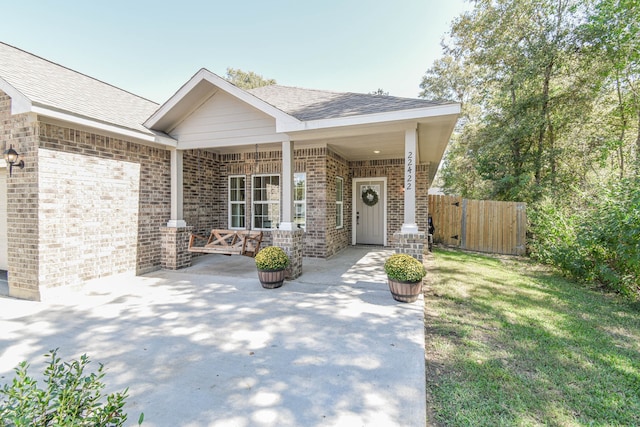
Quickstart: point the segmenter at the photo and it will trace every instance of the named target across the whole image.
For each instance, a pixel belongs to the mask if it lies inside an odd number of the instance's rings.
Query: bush
[[[531,255],[542,262],[556,266],[569,277],[583,282],[602,285],[608,289],[635,299],[640,298],[640,179],[626,179],[613,186],[601,189],[597,196],[584,201],[583,205],[578,209],[562,209],[548,202],[543,202],[529,212],[533,237],[530,244]]]
[[[389,278],[402,282],[412,283],[421,281],[426,274],[426,270],[424,266],[421,262],[409,255],[405,254],[394,254],[387,259],[384,266],[385,272]]]
[[[285,269],[289,264],[289,259],[285,252],[282,248],[274,246],[269,246],[259,251],[255,258],[256,267],[260,270],[265,271],[276,271]]]
[[[64,362],[58,357],[56,348],[44,356],[51,358],[44,372],[46,389],[38,389],[37,382],[26,373],[29,366],[25,360],[15,369],[16,377],[10,385],[6,384],[0,391],[0,396],[4,397],[0,404],[0,427],[55,426],[80,426],[103,427],[122,426],[127,419],[127,415],[123,410],[127,396],[127,388],[123,392],[106,395],[106,402],[101,402],[102,396],[101,391],[106,386],[102,383],[104,366],[100,363],[97,373],[84,375],[84,369],[91,362],[86,355],[81,356],[80,361]],[[142,424],[143,414],[141,414],[137,424]]]

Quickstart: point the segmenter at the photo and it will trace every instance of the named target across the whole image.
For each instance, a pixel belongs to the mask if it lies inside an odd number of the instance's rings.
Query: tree
[[[449,38],[444,44],[444,55],[426,73],[422,81],[423,96],[453,99],[463,104],[462,116],[440,172],[447,192],[455,191],[466,197],[529,201],[529,210],[532,256],[556,266],[575,279],[605,286],[613,290],[639,299],[640,229],[640,38],[640,0],[475,0],[473,10],[460,16],[453,22]]]
[[[634,174],[640,175],[640,0],[602,0],[595,6],[588,23],[583,26],[581,35],[585,45],[589,47],[588,52],[600,66],[603,90],[614,95],[610,100],[612,107],[607,114],[613,137],[610,141],[610,145],[616,151],[620,179],[625,176],[625,157],[634,158]],[[631,149],[635,149],[635,156],[631,155]],[[634,126],[636,132],[633,136]]]
[[[381,88],[379,88],[375,91],[369,92],[370,95],[381,96],[389,96],[389,92],[385,91]]]
[[[226,75],[225,79],[238,87],[246,90],[269,85],[276,85],[276,79],[266,79],[261,75],[259,75],[251,71],[247,72],[241,70],[228,67],[226,71]]]
[[[483,185],[473,185],[484,190],[483,197],[505,200],[537,200],[545,194],[564,189],[558,183],[575,179],[575,166],[563,161],[565,154],[575,148],[564,144],[576,123],[592,108],[590,88],[582,83],[588,70],[581,62],[581,55],[575,44],[574,36],[575,28],[584,21],[584,3],[576,0],[478,0],[474,10],[464,14],[453,22],[449,39],[445,44],[445,54],[427,73],[422,81],[423,95],[448,95],[463,103],[463,126],[459,140],[466,144],[458,153],[469,158],[466,162],[448,160],[448,165],[460,164],[468,170],[459,170],[457,175],[475,174],[473,179],[482,181]],[[464,106],[473,104],[474,112]]]

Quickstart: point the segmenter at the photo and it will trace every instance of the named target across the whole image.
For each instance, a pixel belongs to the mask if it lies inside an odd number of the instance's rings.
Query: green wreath
[[[364,203],[368,206],[373,206],[377,204],[379,200],[378,194],[371,188],[369,188],[363,192],[362,193],[362,199]]]

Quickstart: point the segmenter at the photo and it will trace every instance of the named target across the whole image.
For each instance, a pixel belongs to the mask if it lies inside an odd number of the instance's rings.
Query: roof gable
[[[277,123],[299,123],[299,120],[248,92],[236,86],[206,69],[202,68],[149,118],[144,124],[149,128],[165,132],[170,132],[183,120],[218,91],[222,91],[232,96],[254,108],[276,119]]]
[[[171,136],[179,141],[180,148],[184,149],[207,148],[215,148],[233,145],[282,142],[282,136],[276,133],[275,119],[224,91],[219,90],[177,124],[170,132]]]

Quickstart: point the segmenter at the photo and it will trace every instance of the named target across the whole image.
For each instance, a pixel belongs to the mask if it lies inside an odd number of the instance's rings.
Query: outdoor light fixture
[[[9,176],[12,177],[12,168],[15,166],[23,169],[25,165],[23,160],[18,161],[19,155],[13,148],[11,144],[9,148],[4,152],[4,156],[5,160],[9,166]]]

